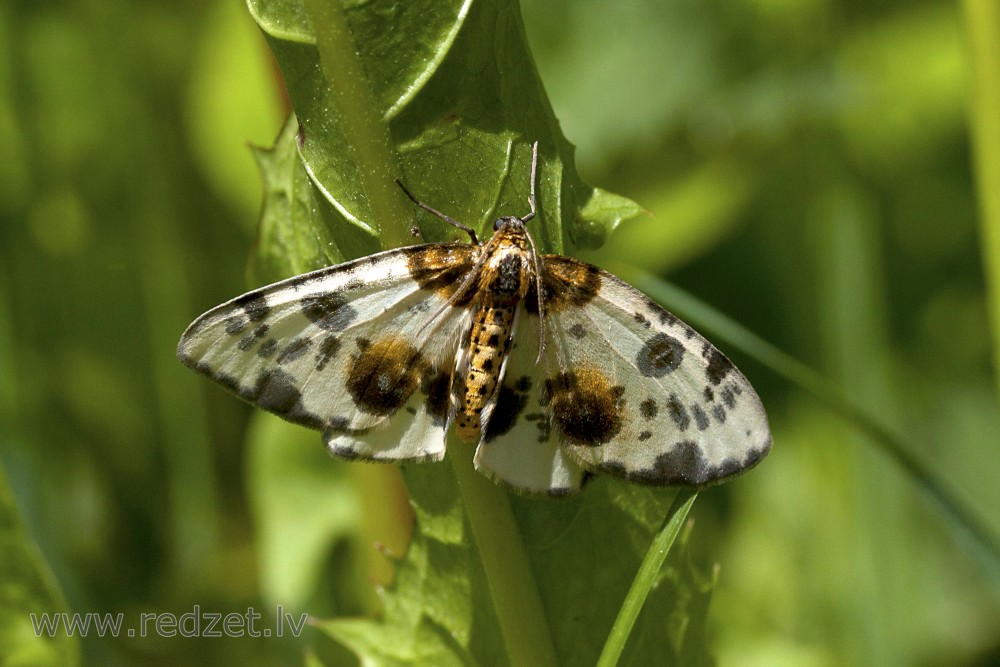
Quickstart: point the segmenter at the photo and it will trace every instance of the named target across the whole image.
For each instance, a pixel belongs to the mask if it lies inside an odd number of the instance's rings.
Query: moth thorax
[[[528,291],[532,275],[530,258],[524,251],[518,248],[501,249],[489,260],[483,274],[481,287],[484,293],[500,300],[524,298]]]

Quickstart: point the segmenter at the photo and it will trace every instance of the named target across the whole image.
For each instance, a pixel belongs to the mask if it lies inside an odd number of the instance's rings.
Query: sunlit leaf
[[[497,215],[526,214],[531,142],[541,142],[541,217],[534,235],[543,249],[561,250],[566,242],[599,245],[618,222],[641,212],[633,202],[596,192],[579,179],[572,161],[573,148],[559,133],[524,44],[516,5],[504,2],[401,2],[382,8],[366,3],[346,7],[345,16],[363,68],[363,79],[327,81],[303,2],[264,3],[250,0],[251,11],[263,29],[283,71],[300,125],[300,150],[308,170],[327,199],[348,220],[367,230],[380,231],[389,221],[377,219],[361,173],[360,156],[375,154],[390,162],[371,168],[385,169],[390,178],[399,176],[419,198],[482,232]],[[368,110],[379,133],[389,138],[389,151],[379,151],[380,137],[356,129],[332,106],[330,88],[340,86],[355,87],[370,97],[377,108]],[[423,214],[417,216],[423,237],[429,241],[454,236],[454,230]],[[602,215],[588,219],[580,210],[589,203],[592,210],[598,204]],[[400,201],[412,219],[414,210],[401,197]]]

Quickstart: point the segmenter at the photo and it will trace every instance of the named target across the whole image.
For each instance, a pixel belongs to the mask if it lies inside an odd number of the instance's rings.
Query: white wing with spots
[[[512,348],[502,368],[498,390],[483,412],[483,436],[477,448],[474,460],[477,469],[486,476],[519,492],[531,494],[568,495],[581,489],[584,477],[583,469],[567,457],[560,447],[559,438],[552,432],[548,408],[540,403],[542,381],[537,368],[539,321],[537,316],[528,314],[523,305],[518,308],[512,335]]]
[[[641,483],[701,486],[721,481],[755,465],[771,448],[771,436],[763,406],[749,382],[724,355],[691,328],[615,276],[567,257],[545,256],[543,273],[557,277],[548,284],[571,279],[581,286],[562,295],[553,289],[546,307],[545,383],[540,400],[551,412],[553,430],[558,433],[568,456],[588,470],[604,472]]]
[[[432,244],[389,251],[283,281],[245,294],[202,315],[184,332],[178,347],[178,359],[249,401],[287,420],[322,431],[332,453],[343,456],[385,460],[439,459],[444,456],[445,436],[451,416],[450,389],[458,341],[470,323],[467,307],[445,306],[456,282],[472,268],[473,247],[463,244]]]

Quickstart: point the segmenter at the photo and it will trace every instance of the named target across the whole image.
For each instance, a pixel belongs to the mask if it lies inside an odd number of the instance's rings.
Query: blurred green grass
[[[371,543],[405,546],[405,503],[393,496],[373,526],[357,518],[375,490],[393,483],[326,458],[315,435],[272,425],[236,401],[187,372],[174,359],[175,340],[194,315],[242,291],[260,200],[259,178],[247,142],[269,146],[283,118],[281,86],[262,39],[240,2],[158,4],[112,0],[65,4],[14,2],[0,6],[0,428],[0,457],[26,527],[74,611],[188,611],[193,604],[227,611],[285,601],[323,614],[363,613],[376,604],[363,572],[387,573]],[[1000,429],[967,125],[969,66],[958,8],[942,1],[868,4],[769,0],[697,3],[525,1],[528,38],[565,134],[578,146],[580,169],[587,181],[642,202],[653,215],[622,228],[591,260],[602,264],[622,258],[668,278],[829,376],[893,425],[921,436],[917,445],[952,486],[1000,532]],[[1000,648],[1000,579],[897,467],[805,393],[727,349],[759,388],[774,424],[775,450],[761,468],[733,484],[701,495],[691,548],[722,567],[710,619],[721,664],[987,664]],[[303,642],[270,640],[115,640],[90,637],[82,645],[86,662],[166,664],[258,660],[278,664],[297,659]],[[281,517],[309,512],[309,502],[278,483],[298,465],[315,473],[308,484],[348,484],[315,504],[299,535],[289,537]],[[304,640],[325,657],[341,655],[312,635]],[[281,445],[294,453],[288,469],[277,468]],[[273,447],[244,450],[245,441],[263,436]],[[315,544],[311,551],[280,546],[298,540]],[[327,502],[343,503],[317,524]]]

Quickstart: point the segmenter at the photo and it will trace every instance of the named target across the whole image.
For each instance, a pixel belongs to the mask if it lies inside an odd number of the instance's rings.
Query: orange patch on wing
[[[600,289],[602,282],[601,270],[595,266],[570,258],[554,255],[543,255],[541,259],[541,289],[544,309],[547,314],[569,307],[582,307],[594,299]],[[526,294],[525,305],[528,311],[533,314],[538,314],[538,302],[536,290],[532,289]]]
[[[434,244],[415,248],[407,256],[407,265],[411,276],[421,288],[436,292],[445,300],[450,299],[466,279],[474,264],[477,247],[468,244],[456,243]],[[474,290],[469,289],[455,305],[465,305],[472,299]]]
[[[346,387],[359,408],[369,414],[382,415],[391,415],[404,405],[430,370],[429,364],[415,347],[403,339],[394,337],[385,337],[361,347],[360,352],[353,358],[346,382]]]
[[[574,444],[586,446],[598,446],[611,440],[621,431],[624,387],[613,386],[605,374],[593,367],[585,367],[574,371],[561,373],[546,381],[546,390],[551,406],[553,417],[561,432]]]

